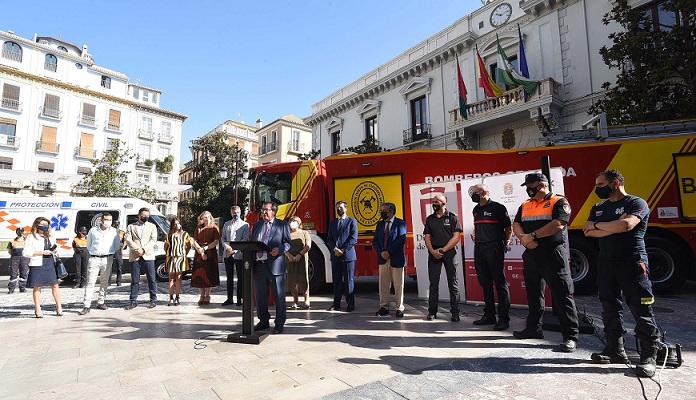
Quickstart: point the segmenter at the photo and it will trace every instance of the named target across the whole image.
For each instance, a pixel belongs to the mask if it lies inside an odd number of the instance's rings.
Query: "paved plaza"
[[[62,288],[65,316],[56,318],[48,290],[44,290],[44,319],[34,319],[30,292],[9,296],[4,288],[8,277],[0,277],[0,317],[0,400],[38,399],[203,399],[402,399],[642,399],[641,382],[624,366],[599,366],[588,363],[590,352],[602,349],[597,338],[583,334],[577,353],[567,354],[552,351],[561,336],[548,331],[544,340],[516,341],[509,332],[494,332],[472,326],[482,308],[463,305],[462,321],[454,324],[447,319],[425,322],[426,302],[417,299],[414,282],[409,284],[405,319],[374,317],[377,307],[376,282],[360,282],[355,313],[325,311],[331,303],[328,294],[314,296],[311,311],[289,311],[285,333],[271,336],[258,346],[227,343],[223,340],[228,333],[241,330],[241,308],[219,306],[225,297],[222,288],[214,289],[211,306],[197,307],[197,294],[187,286],[181,307],[166,307],[166,285],[160,284],[160,304],[153,310],[141,306],[130,312],[123,309],[127,303],[129,286],[111,287],[107,300],[110,310],[94,310],[85,317],[80,317],[82,290]],[[685,348],[685,366],[666,370],[661,374],[662,399],[696,399],[696,373],[693,348],[696,343],[696,285],[692,284],[675,296],[657,299],[656,315],[663,328],[667,329],[671,340],[680,342]],[[596,316],[599,312],[599,302],[592,296],[578,298],[578,308]],[[659,387],[654,381],[642,379],[647,398],[654,399]],[[521,329],[526,310],[513,309],[512,329]],[[442,307],[440,316],[449,317]]]

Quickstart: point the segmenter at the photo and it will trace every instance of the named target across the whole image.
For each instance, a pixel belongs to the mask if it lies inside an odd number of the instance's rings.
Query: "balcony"
[[[265,145],[263,145],[262,144],[260,153],[261,155],[270,153],[277,150],[277,142],[273,141],[273,142],[268,143]]]
[[[94,128],[96,128],[97,124],[96,119],[94,116],[85,115],[81,115],[78,121],[79,124],[83,126]]]
[[[22,54],[21,50],[14,50],[10,48],[7,48],[3,47],[2,54],[2,58],[18,62],[22,62]]]
[[[458,108],[449,111],[449,117],[448,130],[471,126],[519,113],[531,113],[539,107],[548,108],[552,104],[560,106],[561,102],[560,95],[560,84],[549,78],[541,81],[537,92],[533,94],[526,94],[521,87],[506,91],[501,96],[487,99],[467,105],[467,119],[462,118]]]
[[[404,146],[407,146],[419,143],[428,140],[432,139],[431,130],[431,124],[423,124],[414,128],[410,128],[403,131],[403,142]]]
[[[89,192],[89,190],[86,186],[78,184],[78,185],[73,186],[72,191],[75,194],[85,194]]]
[[[23,187],[23,182],[19,180],[5,179],[0,179],[0,188],[11,189],[22,189]]]
[[[120,122],[107,121],[106,123],[105,121],[104,129],[108,131],[119,133],[123,132],[121,127]]]
[[[57,63],[55,62],[50,62],[46,61],[44,65],[44,69],[48,71],[55,72],[57,71]]]
[[[36,144],[36,152],[51,154],[55,155],[59,153],[60,148],[60,144],[51,142],[41,141],[37,141]]]
[[[35,190],[48,191],[55,191],[56,187],[56,186],[55,182],[49,181],[37,181],[33,186],[34,191]]]
[[[0,108],[7,110],[18,112],[22,112],[21,103],[16,99],[6,98],[2,98],[0,102]]]
[[[138,137],[142,139],[151,140],[153,140],[155,135],[153,131],[152,130],[140,129],[138,131]]]
[[[5,148],[14,150],[18,149],[19,145],[20,138],[16,136],[14,136],[0,135],[0,148]]]
[[[154,164],[152,160],[138,157],[136,160],[136,168],[138,169],[151,171]]]
[[[308,152],[307,151],[306,147],[307,148],[306,144],[291,140],[291,141],[288,142],[288,153],[293,153],[300,154]]]
[[[60,120],[62,117],[62,113],[59,108],[52,107],[42,106],[40,110],[40,116],[53,119]]]
[[[171,134],[161,133],[158,136],[158,141],[161,143],[172,144],[173,142],[173,137]]]
[[[96,150],[87,147],[81,146],[77,146],[75,149],[75,154],[74,152],[75,157],[79,158],[88,159],[96,159]]]

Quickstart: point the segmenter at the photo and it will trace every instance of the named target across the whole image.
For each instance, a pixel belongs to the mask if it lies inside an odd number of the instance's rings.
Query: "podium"
[[[237,241],[228,243],[234,248],[232,249],[242,251],[243,255],[244,270],[243,279],[243,302],[242,325],[242,332],[229,334],[227,337],[227,342],[250,344],[259,344],[268,336],[268,332],[254,332],[253,301],[253,270],[256,259],[256,251],[269,251],[267,245],[259,241]]]

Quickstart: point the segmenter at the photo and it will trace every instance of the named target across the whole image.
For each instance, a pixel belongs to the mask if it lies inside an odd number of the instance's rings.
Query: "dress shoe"
[[[404,316],[404,312],[399,310],[397,310],[395,316],[397,318],[403,318]]]
[[[500,320],[494,325],[493,330],[500,331],[507,330],[509,327],[509,321],[504,320]]]
[[[109,308],[104,304],[106,303],[100,303],[102,304],[98,304],[96,308],[100,310],[106,310]]]
[[[78,315],[85,315],[89,313],[90,312],[90,308],[83,308],[82,310],[78,312]]]
[[[8,289],[8,294],[13,294],[15,290],[14,288],[12,289]]]
[[[489,316],[485,315],[479,319],[474,321],[473,325],[481,326],[486,325],[494,325],[496,324],[496,320],[494,316]]]
[[[460,318],[459,313],[455,313],[451,315],[451,321],[454,322],[459,322],[460,320]]]
[[[26,292],[26,288],[22,287],[19,288],[20,293],[22,293]]]
[[[389,315],[389,311],[385,308],[384,307],[380,307],[378,311],[376,312],[376,316],[387,316]]]
[[[225,306],[229,306],[234,304],[234,302],[232,300],[228,299],[226,300],[220,305]]]
[[[543,332],[529,329],[525,329],[520,331],[515,331],[513,332],[513,336],[518,339],[543,339],[544,337]]]
[[[437,314],[428,314],[426,318],[427,321],[431,321],[437,318],[436,315]]]
[[[236,305],[236,307],[242,307],[242,302],[237,302]]]
[[[570,353],[575,352],[577,348],[577,344],[575,340],[570,339],[566,339],[558,345],[558,350],[562,352]]]
[[[346,312],[353,312],[355,310],[355,306],[349,305],[346,310],[348,311]]]
[[[150,301],[147,306],[147,308],[155,308],[156,306],[156,301]]]
[[[73,287],[73,289],[79,289],[81,286],[79,284],[75,284]]]
[[[282,334],[283,332],[283,327],[279,327],[275,326],[273,330],[273,334]]]
[[[328,311],[341,311],[341,307],[339,306],[334,305],[330,306],[327,310]]]
[[[270,327],[271,326],[267,323],[259,322],[254,326],[254,330],[257,331],[268,330]]]
[[[125,310],[131,310],[137,307],[138,305],[138,303],[136,302],[130,302],[125,308]]]

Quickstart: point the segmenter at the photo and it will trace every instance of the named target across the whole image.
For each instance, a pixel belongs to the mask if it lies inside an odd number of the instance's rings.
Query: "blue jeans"
[[[139,291],[139,284],[141,268],[145,268],[151,302],[156,301],[157,289],[157,284],[155,274],[155,264],[154,260],[145,260],[141,257],[131,263],[131,287],[130,302],[137,302]]]

